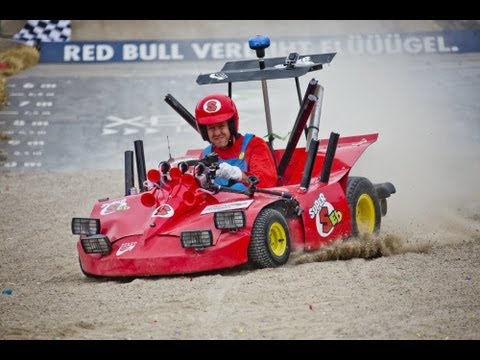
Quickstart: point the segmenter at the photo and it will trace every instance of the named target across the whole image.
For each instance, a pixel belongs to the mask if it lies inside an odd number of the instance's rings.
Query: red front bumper
[[[79,240],[77,246],[83,271],[91,275],[113,277],[148,276],[174,274],[182,274],[199,272],[232,267],[245,263],[248,259],[247,254],[250,234],[246,232],[238,232],[234,234],[223,233],[215,244],[202,250],[197,250],[193,248],[182,248],[179,237],[173,236],[159,236],[143,241],[140,236],[131,236],[118,241],[112,244],[112,251],[109,255],[85,254]]]

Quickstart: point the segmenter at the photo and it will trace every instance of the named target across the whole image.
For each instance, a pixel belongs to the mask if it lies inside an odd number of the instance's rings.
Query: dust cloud
[[[388,211],[386,217],[382,218],[382,231],[397,235],[406,242],[426,242],[448,243],[456,240],[454,235],[460,228],[471,238],[479,235],[480,193],[477,188],[480,177],[480,115],[478,108],[480,100],[478,69],[474,59],[461,59],[453,55],[438,55],[434,57],[404,58],[389,57],[344,59],[340,57],[320,75],[320,83],[325,86],[324,105],[321,123],[321,136],[327,138],[330,131],[339,132],[341,136],[375,132],[379,133],[378,141],[368,148],[351,171],[351,175],[368,177],[373,183],[388,181],[395,185],[397,192],[388,199]]]
[[[335,241],[330,244],[321,247],[317,250],[309,252],[296,252],[291,255],[290,263],[296,265],[311,262],[317,262],[343,260],[348,260],[356,258],[372,259],[384,256],[390,256],[410,252],[424,253],[430,249],[431,245],[426,243],[420,244],[415,244],[407,243],[398,236],[388,235],[365,235],[359,238],[353,238],[345,240],[339,240]]]

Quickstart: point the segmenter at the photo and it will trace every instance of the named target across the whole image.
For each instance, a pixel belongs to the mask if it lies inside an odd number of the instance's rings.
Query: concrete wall
[[[352,33],[438,31],[444,29],[480,28],[480,20],[72,20],[72,40],[128,40],[183,39],[206,38],[231,38],[248,37],[255,34],[266,34],[272,36],[283,36],[310,35],[314,36]],[[28,20],[0,20],[0,36],[8,38],[21,29]]]

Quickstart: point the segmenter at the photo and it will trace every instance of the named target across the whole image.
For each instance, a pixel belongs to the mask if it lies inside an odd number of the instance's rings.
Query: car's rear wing
[[[265,68],[259,69],[259,60],[246,60],[227,62],[220,71],[212,73],[202,74],[198,76],[196,81],[199,85],[248,81],[278,79],[293,78],[297,78],[310,72],[322,69],[323,65],[331,62],[336,53],[329,53],[325,54],[316,54],[299,56],[295,63],[289,63],[286,57],[268,58],[264,60]]]

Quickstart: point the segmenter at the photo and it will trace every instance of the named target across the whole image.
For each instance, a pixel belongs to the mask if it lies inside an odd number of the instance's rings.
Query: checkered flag
[[[15,34],[13,38],[31,46],[39,46],[41,42],[57,42],[70,41],[71,33],[71,20],[28,20],[27,24],[17,33]]]

